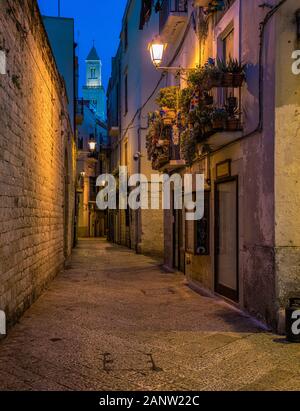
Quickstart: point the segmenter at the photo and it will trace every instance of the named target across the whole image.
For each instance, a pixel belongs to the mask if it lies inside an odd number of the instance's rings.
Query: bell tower
[[[86,84],[83,88],[83,99],[90,101],[90,106],[104,122],[106,118],[105,113],[106,112],[105,107],[106,101],[105,92],[104,88],[102,84],[102,63],[94,44],[90,51],[86,59]]]
[[[91,87],[101,87],[102,85],[102,64],[97,52],[96,48],[93,46],[86,60],[86,86]]]

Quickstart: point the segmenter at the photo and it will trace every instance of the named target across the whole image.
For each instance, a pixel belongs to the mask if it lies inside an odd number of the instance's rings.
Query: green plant
[[[226,122],[228,118],[228,114],[226,110],[223,108],[217,108],[212,111],[211,116],[212,121],[219,122]]]
[[[179,89],[180,88],[176,86],[172,86],[170,87],[162,88],[159,93],[158,98],[157,96],[156,103],[160,106],[158,107],[163,108],[165,107],[172,110],[176,110],[178,106]]]
[[[183,157],[188,165],[191,166],[194,160],[195,156],[196,149],[197,143],[194,132],[193,130],[188,128],[181,133],[180,138],[180,149],[182,157]]]
[[[217,66],[219,70],[223,73],[240,74],[245,74],[246,65],[239,62],[238,61],[237,59],[230,58],[228,62],[226,60],[222,59],[218,59],[217,62]]]
[[[219,68],[215,64],[214,59],[209,59],[207,63],[202,67],[198,66],[193,70],[189,73],[188,80],[189,84],[193,87],[202,90],[209,90],[216,80],[220,79],[222,73]]]
[[[182,90],[181,90],[179,98],[179,108],[181,113],[185,116],[186,116],[189,114],[190,110],[191,102],[193,95],[194,91],[192,87],[188,87]]]
[[[151,162],[152,160],[153,169],[158,169],[160,163],[162,159],[168,159],[169,153],[170,130],[170,126],[165,126],[163,120],[163,119],[158,111],[148,114],[149,120],[149,125],[148,132],[146,136],[146,146],[148,158]]]
[[[237,61],[239,60],[235,59],[230,58],[228,63],[229,71],[230,73],[235,74],[245,74],[246,65],[239,62]]]

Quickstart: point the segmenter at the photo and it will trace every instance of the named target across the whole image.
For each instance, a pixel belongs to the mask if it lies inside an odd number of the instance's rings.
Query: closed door
[[[236,179],[216,184],[216,247],[215,251],[216,277],[215,287],[217,292],[234,301],[238,301],[238,289],[239,285],[238,278],[238,191],[237,179]]]

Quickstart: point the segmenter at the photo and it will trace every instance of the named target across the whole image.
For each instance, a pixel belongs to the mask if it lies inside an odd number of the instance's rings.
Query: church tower
[[[102,64],[100,58],[94,45],[93,46],[86,60],[86,84],[83,88],[83,98],[90,101],[90,107],[95,110],[96,114],[104,121],[106,120],[105,109],[106,100],[104,88],[102,84]]]

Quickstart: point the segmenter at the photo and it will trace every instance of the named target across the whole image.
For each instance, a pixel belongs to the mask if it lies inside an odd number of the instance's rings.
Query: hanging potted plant
[[[207,80],[207,89],[210,89],[216,87],[220,87],[222,83],[223,78],[223,74],[222,72],[216,64],[214,59],[210,58],[205,66],[205,73]]]
[[[222,73],[216,65],[214,59],[209,59],[206,65],[202,67],[198,66],[189,74],[188,81],[192,87],[197,88],[200,90],[209,90],[214,87],[220,87],[222,82]]]
[[[230,58],[228,62],[228,63],[224,60],[218,59],[217,65],[219,69],[223,74],[222,83],[222,87],[240,87],[242,86],[245,79],[245,65],[238,62],[238,60]]]
[[[226,124],[226,130],[229,131],[237,131],[241,130],[241,126],[239,118],[235,116],[228,118]]]

